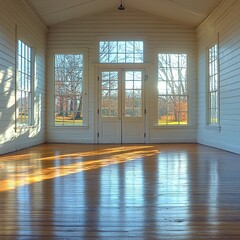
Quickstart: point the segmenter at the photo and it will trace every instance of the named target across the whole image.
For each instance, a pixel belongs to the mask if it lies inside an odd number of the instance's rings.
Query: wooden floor
[[[156,239],[192,240],[203,239],[240,239],[240,156],[227,152],[195,144],[126,145],[85,145],[45,144],[10,154],[0,156],[0,239],[21,240],[48,239],[112,239],[116,240],[127,239],[147,240]]]

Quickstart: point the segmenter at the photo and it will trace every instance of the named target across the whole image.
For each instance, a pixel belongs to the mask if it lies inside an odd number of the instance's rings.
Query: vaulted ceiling
[[[122,0],[123,6],[127,9],[134,9],[155,15],[157,17],[165,18],[179,23],[180,24],[185,24],[194,27],[198,26],[211,12],[216,7],[224,0]],[[118,8],[121,2],[121,0],[28,0],[37,11],[47,26],[49,26],[74,19],[80,18],[97,14],[109,10],[113,10],[119,11]]]

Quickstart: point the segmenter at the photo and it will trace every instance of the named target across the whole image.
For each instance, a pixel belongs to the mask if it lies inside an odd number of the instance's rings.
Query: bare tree
[[[144,49],[142,41],[101,41],[99,47],[99,59],[100,63],[143,63],[143,57]],[[110,72],[103,72],[101,77],[102,91],[102,107],[104,110],[104,114],[108,114],[109,117],[116,114],[118,107],[118,76],[111,75],[107,76]],[[126,97],[125,101],[127,106],[129,106],[128,112],[132,111],[131,114],[138,114],[133,112],[135,107],[133,105],[133,101],[135,101],[136,109],[139,105],[138,100],[134,99],[134,94],[129,93],[134,91],[132,89],[125,92],[126,93]]]
[[[117,115],[118,105],[118,72],[114,71],[110,71],[105,72],[102,72],[101,80],[102,90],[102,101],[101,103],[102,111],[105,111],[101,113],[105,116],[115,116]]]
[[[83,59],[82,55],[78,55],[68,54],[69,55],[59,54],[61,55],[56,55],[55,60],[55,88],[56,106],[60,116],[68,116],[69,112],[74,114],[74,119],[82,119],[83,95]]]
[[[159,98],[161,99],[159,103],[160,107],[159,117],[162,117],[164,115],[168,116],[168,119],[173,118],[170,120],[177,122],[187,122],[187,78],[186,74],[187,66],[187,54],[159,54],[158,68],[159,86]]]
[[[102,41],[101,43],[100,41],[99,52],[99,59],[100,63],[142,63],[143,61],[143,42],[141,41]]]

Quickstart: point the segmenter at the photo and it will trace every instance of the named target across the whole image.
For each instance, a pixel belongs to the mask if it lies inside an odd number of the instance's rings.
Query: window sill
[[[153,125],[154,128],[169,129],[187,129],[194,128],[194,126],[192,125],[158,125],[157,124]]]
[[[217,125],[206,125],[205,128],[209,130],[218,131],[220,132],[221,130],[221,126]]]
[[[89,128],[89,125],[73,126],[55,126],[55,125],[52,127],[57,128],[73,128],[77,129],[82,128],[80,129]]]
[[[16,132],[21,131],[27,131],[27,130],[35,128],[37,126],[31,125],[29,126],[18,126],[14,128]]]

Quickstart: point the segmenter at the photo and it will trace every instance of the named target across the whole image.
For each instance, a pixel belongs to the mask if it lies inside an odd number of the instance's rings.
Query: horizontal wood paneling
[[[240,114],[239,108],[240,100],[240,64],[240,41],[239,39],[240,27],[239,23],[240,19],[239,13],[240,9],[240,1],[230,0],[228,1],[224,1],[219,6],[197,29],[197,34],[199,42],[198,47],[199,61],[198,65],[199,71],[198,75],[199,109],[199,117],[198,140],[201,143],[240,153],[240,140],[239,136],[240,132],[239,124]],[[206,50],[216,37],[219,32],[219,45],[220,79],[220,129],[213,129],[206,127],[206,67],[207,61],[206,54]]]
[[[31,8],[26,1],[18,0],[12,0],[10,1],[0,1],[0,94],[0,154],[35,145],[45,141],[45,76],[46,40],[46,35],[47,29],[43,23],[37,18]],[[17,34],[25,39],[33,48],[35,52],[35,79],[34,84],[35,88],[34,95],[34,127],[26,130],[15,129],[15,89],[16,51],[15,44],[16,40],[15,31],[17,27]]]
[[[96,119],[97,105],[97,83],[96,79],[98,67],[94,64],[98,63],[98,41],[106,39],[125,40],[139,39],[144,40],[146,49],[146,61],[149,65],[145,68],[149,79],[147,84],[153,87],[147,87],[146,97],[147,113],[146,126],[147,130],[148,142],[179,142],[183,141],[196,142],[196,123],[197,119],[196,94],[196,66],[195,61],[196,37],[194,29],[177,24],[164,19],[159,19],[145,13],[133,10],[119,11],[115,9],[102,14],[72,21],[49,27],[48,35],[48,47],[49,53],[55,49],[72,49],[83,48],[88,50],[89,56],[89,74],[88,78],[89,94],[89,125],[88,129],[74,128],[74,132],[68,129],[61,130],[52,126],[54,119],[52,106],[54,105],[52,79],[51,75],[52,69],[49,69],[48,80],[48,125],[47,129],[48,133],[48,141],[55,141],[68,142],[77,138],[79,142],[85,142],[87,138],[91,142],[96,141],[97,123]],[[190,85],[190,99],[191,103],[190,116],[192,124],[191,128],[173,129],[163,130],[154,126],[157,109],[156,95],[154,94],[157,84],[157,80],[156,76],[157,72],[156,66],[157,54],[159,50],[166,51],[186,51],[190,53],[191,70],[189,75]],[[50,53],[48,56],[48,62],[52,61]]]

